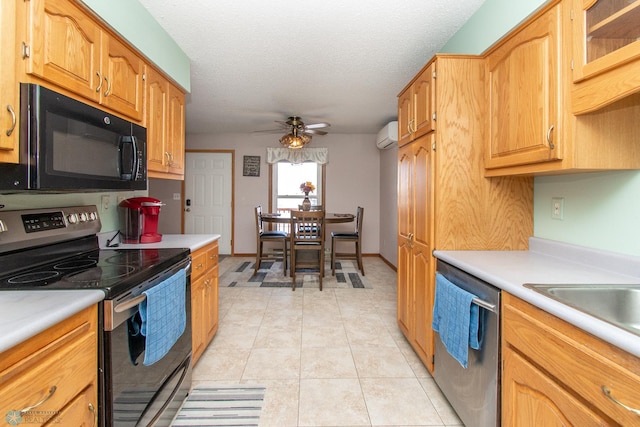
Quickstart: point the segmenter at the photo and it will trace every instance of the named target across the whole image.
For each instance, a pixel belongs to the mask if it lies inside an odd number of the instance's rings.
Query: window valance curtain
[[[314,162],[320,164],[324,164],[328,163],[328,148],[311,148],[291,149],[282,147],[267,147],[267,163],[270,164],[276,163],[282,161],[293,163]]]

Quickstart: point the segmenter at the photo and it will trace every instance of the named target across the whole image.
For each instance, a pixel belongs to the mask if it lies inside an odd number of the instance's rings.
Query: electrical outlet
[[[556,197],[552,198],[552,208],[551,217],[552,219],[556,219],[563,220],[564,212],[564,198],[562,197]]]
[[[110,196],[108,195],[102,195],[101,198],[101,205],[102,211],[106,211],[109,209],[110,203]]]
[[[173,200],[177,201],[181,200],[181,193],[173,193]]]

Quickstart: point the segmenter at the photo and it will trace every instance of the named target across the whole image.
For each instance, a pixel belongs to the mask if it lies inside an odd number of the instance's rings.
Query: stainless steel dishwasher
[[[480,307],[479,313],[483,327],[484,336],[479,351],[469,348],[468,365],[466,369],[448,353],[437,331],[435,335],[434,379],[466,427],[500,426],[500,372],[499,368],[500,354],[500,290],[481,280],[445,262],[437,260],[437,271],[455,285],[476,296],[472,302]]]

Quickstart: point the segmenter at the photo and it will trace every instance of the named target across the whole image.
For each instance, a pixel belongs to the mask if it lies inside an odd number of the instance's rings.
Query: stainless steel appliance
[[[143,190],[147,188],[146,160],[146,128],[38,85],[22,83],[21,87],[19,164],[0,164],[0,192],[31,190],[50,191],[107,190]]]
[[[500,426],[500,373],[499,369],[500,353],[500,290],[473,276],[438,259],[437,271],[455,285],[475,295],[473,303],[478,305],[484,334],[480,350],[469,348],[468,365],[466,369],[448,353],[437,332],[435,340],[434,379],[466,427]]]
[[[191,372],[190,255],[188,249],[99,249],[96,233],[101,229],[100,220],[95,206],[73,207],[0,212],[0,290],[21,290],[30,291],[64,289],[101,289],[105,294],[105,300],[99,305],[99,364],[98,369],[100,426],[168,425],[189,392],[191,385]],[[142,363],[144,356],[144,338],[134,330],[139,316],[139,305],[144,297],[144,292],[182,270],[186,272],[186,327],[179,339],[162,359],[148,366]]]

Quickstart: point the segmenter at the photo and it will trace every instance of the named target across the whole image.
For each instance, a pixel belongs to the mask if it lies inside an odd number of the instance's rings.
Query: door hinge
[[[30,46],[28,45],[24,42],[22,42],[22,58],[25,59],[29,57],[30,57]]]
[[[574,20],[575,16],[574,18],[574,13],[573,9],[570,9],[570,19],[573,20]]]
[[[437,72],[435,69],[432,74],[432,78],[435,79],[437,78]]]
[[[574,62],[573,58],[570,62],[570,69],[573,70],[574,70]]]
[[[435,363],[435,354],[433,354],[432,357],[432,362],[431,362],[433,366]]]
[[[436,142],[433,142],[432,145],[432,151],[436,151]]]
[[[432,115],[432,119],[433,121],[437,121],[437,114],[435,111]]]

